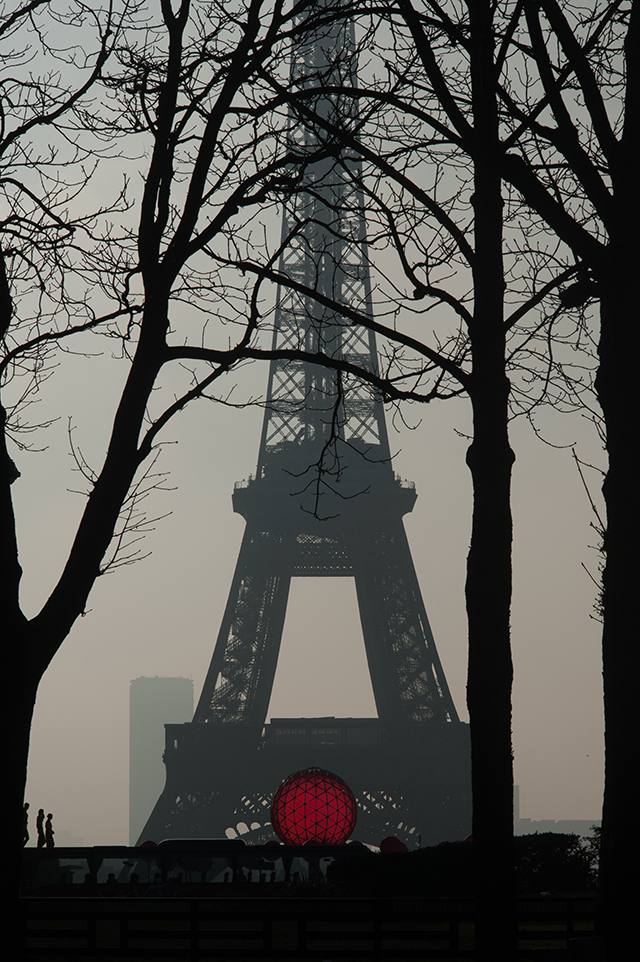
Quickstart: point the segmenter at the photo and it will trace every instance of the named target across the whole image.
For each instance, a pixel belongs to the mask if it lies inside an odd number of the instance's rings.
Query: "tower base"
[[[270,821],[270,804],[280,782],[293,772],[314,766],[336,773],[347,782],[357,800],[359,814],[353,838],[376,845],[387,835],[396,835],[411,848],[464,838],[471,830],[470,746],[468,724],[433,722],[388,728],[377,719],[327,718],[271,719],[260,740],[250,739],[236,726],[194,722],[181,725],[165,725],[167,783],[140,837],[139,843],[148,839],[233,837],[237,834],[256,845],[275,837]]]

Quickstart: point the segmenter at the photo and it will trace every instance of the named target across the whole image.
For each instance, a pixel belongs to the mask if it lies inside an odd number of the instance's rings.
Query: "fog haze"
[[[164,490],[149,495],[148,516],[170,515],[156,523],[141,546],[151,556],[99,579],[85,616],[80,618],[46,674],[39,691],[32,734],[27,801],[54,813],[59,845],[65,831],[89,844],[125,843],[128,836],[128,705],[130,680],[143,675],[192,677],[197,701],[212,654],[245,523],[231,508],[232,485],[255,469],[262,412],[257,406],[239,410],[203,401],[180,415],[169,429],[157,470],[170,472]],[[515,780],[520,786],[520,815],[536,819],[599,819],[603,773],[600,625],[591,617],[595,588],[581,565],[597,572],[593,518],[569,449],[545,446],[523,421],[511,425],[517,459],[514,468],[514,600],[513,611]],[[412,430],[390,431],[395,471],[416,483],[419,501],[404,521],[439,653],[461,718],[465,719],[466,641],[464,583],[471,514],[471,483],[464,459],[470,427],[468,406],[463,400],[408,409]],[[21,454],[16,459],[22,476],[14,486],[23,575],[22,596],[29,614],[45,599],[63,563],[84,499],[68,490],[81,486],[68,451],[67,416],[74,412],[74,439],[88,459],[99,458],[110,423],[109,397],[113,397],[125,369],[110,358],[67,358],[54,388],[45,386],[42,403],[61,418],[45,433],[46,452]],[[303,579],[293,583],[269,716],[375,715],[352,579]],[[600,445],[584,418],[549,414],[541,426],[553,444],[577,444],[584,460],[601,461]],[[254,364],[246,375],[254,394],[263,391],[268,369]]]

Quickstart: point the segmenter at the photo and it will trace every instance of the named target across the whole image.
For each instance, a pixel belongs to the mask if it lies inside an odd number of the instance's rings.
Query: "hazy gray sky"
[[[193,677],[197,699],[208,667],[233,572],[244,523],[231,507],[232,484],[255,470],[262,411],[258,409],[234,410],[204,402],[182,414],[165,436],[179,443],[165,447],[159,469],[172,471],[167,483],[177,490],[152,494],[151,517],[172,511],[145,540],[152,557],[100,579],[90,599],[90,611],[76,625],[41,683],[33,726],[27,801],[54,813],[57,829],[84,838],[86,844],[126,842],[128,834],[128,701],[130,680],[143,674]],[[600,818],[603,753],[599,625],[590,618],[594,589],[580,563],[597,568],[590,511],[569,452],[544,446],[524,423],[515,422],[512,433],[517,459],[514,470],[514,607],[513,611],[515,776],[519,786],[523,818]],[[465,400],[409,409],[417,429],[391,435],[396,471],[417,483],[418,502],[405,523],[436,642],[460,715],[465,718],[466,634],[464,584],[471,506],[470,478],[464,460],[467,442],[454,431],[469,431],[469,409]],[[17,456],[22,478],[14,485],[24,577],[22,593],[28,612],[37,609],[56,577],[84,501],[67,489],[79,487],[66,437],[68,415],[74,415],[75,439],[89,460],[99,459],[111,415],[108,403],[124,370],[110,359],[70,357],[43,390],[42,406],[61,418],[45,435],[48,451]],[[270,715],[373,715],[374,710],[352,580],[348,579],[297,579],[293,584]],[[582,457],[602,460],[599,446],[583,418],[551,416],[546,431],[555,443],[579,442]],[[268,369],[256,365],[247,373],[256,391],[264,389]]]
[[[41,683],[33,726],[27,797],[33,812],[42,807],[54,813],[56,828],[84,838],[86,844],[126,842],[128,835],[128,705],[130,680],[143,675],[192,677],[197,700],[213,650],[245,524],[230,506],[233,484],[255,470],[262,414],[258,408],[237,410],[203,402],[178,416],[162,439],[179,442],[165,447],[157,470],[171,471],[166,483],[176,490],[154,493],[149,500],[149,516],[165,515],[142,545],[152,556],[100,579],[89,601],[89,611],[77,623]],[[514,472],[514,601],[513,612],[515,772],[523,817],[595,819],[600,815],[603,761],[600,627],[591,617],[594,587],[581,565],[597,570],[591,512],[568,449],[545,447],[525,423],[516,422],[511,433],[517,456]],[[99,468],[125,366],[111,358],[65,355],[53,377],[43,384],[34,419],[60,418],[35,443],[46,451],[14,455],[22,477],[13,485],[23,577],[22,598],[28,615],[36,612],[59,576],[84,500],[68,490],[83,486],[70,456],[66,425],[72,415],[75,442],[89,463]],[[471,485],[464,459],[467,441],[455,432],[469,433],[469,409],[465,400],[409,409],[408,418],[417,428],[390,435],[396,471],[417,484],[418,502],[405,524],[435,639],[457,707],[465,720],[466,634],[464,583],[471,513]],[[299,579],[293,583],[270,715],[372,715],[374,710],[352,580]],[[581,457],[602,463],[602,452],[589,423],[577,416],[549,416],[543,424],[552,442],[567,445],[578,440]],[[112,161],[82,196],[85,204],[118,194],[125,162]],[[246,370],[250,393],[264,393],[268,368],[256,364]],[[86,350],[99,352],[110,347],[105,340],[87,338]]]

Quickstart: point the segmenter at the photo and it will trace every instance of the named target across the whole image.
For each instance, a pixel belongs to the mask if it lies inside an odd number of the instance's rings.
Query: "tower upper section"
[[[288,135],[293,147],[310,158],[284,213],[279,271],[291,281],[324,298],[324,303],[283,283],[277,291],[272,348],[322,352],[372,371],[377,370],[377,353],[374,333],[342,316],[338,305],[344,305],[372,317],[372,298],[359,160],[335,144],[335,139],[321,121],[342,126],[356,123],[354,100],[333,91],[342,86],[355,87],[356,65],[353,22],[341,22],[319,29],[310,40],[296,45],[290,76],[290,91],[300,96],[300,109],[291,110]],[[271,363],[266,409],[258,461],[258,479],[268,474],[275,457],[281,467],[290,462],[293,468],[315,462],[324,449],[349,461],[358,452],[374,463],[388,465],[389,448],[382,404],[367,385],[353,377],[302,361],[280,360]]]

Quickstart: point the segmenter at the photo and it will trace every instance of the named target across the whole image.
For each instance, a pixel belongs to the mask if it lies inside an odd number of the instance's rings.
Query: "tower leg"
[[[288,600],[291,577],[291,549],[288,543],[290,536],[273,534],[249,524],[245,532],[225,612],[210,667],[193,721],[232,724],[241,723],[245,734],[259,739],[269,705]]]
[[[391,725],[432,720],[459,721],[437,653],[402,522],[398,520],[395,524],[354,540],[355,578],[361,621],[374,694],[380,720]]]

